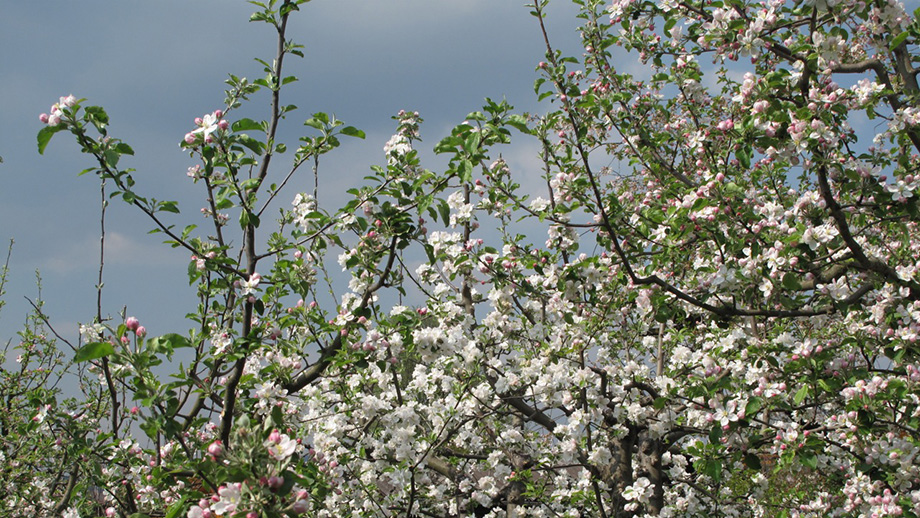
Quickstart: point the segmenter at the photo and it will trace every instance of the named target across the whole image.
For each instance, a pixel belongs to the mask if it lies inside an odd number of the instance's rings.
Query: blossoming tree
[[[419,114],[402,111],[380,164],[336,211],[319,205],[316,193],[283,194],[294,174],[318,174],[321,156],[362,132],[320,112],[307,119],[308,133],[294,149],[276,140],[278,125],[297,108],[282,102],[288,56],[302,53],[286,36],[286,22],[307,0],[272,0],[252,16],[277,31],[278,51],[255,82],[230,75],[225,106],[201,117],[180,144],[198,161],[188,174],[205,192],[209,229],[170,224],[178,205],[143,197],[118,159],[133,150],[109,134],[105,111],[68,96],[41,118],[40,151],[56,132],[69,131],[91,157],[104,191],[148,215],[158,231],[192,257],[187,271],[200,299],[190,332],[149,337],[137,319],[96,318],[84,331],[74,359],[98,376],[93,417],[107,417],[73,433],[83,419],[64,419],[75,411],[36,396],[32,438],[56,460],[77,454],[86,464],[62,482],[84,490],[20,495],[12,514],[224,517],[329,516],[917,516],[920,505],[920,289],[917,190],[920,115],[915,51],[920,27],[896,0],[858,2],[578,0],[584,54],[565,57],[546,36],[545,0],[529,5],[547,46],[534,89],[552,104],[542,117],[518,116],[508,104],[488,101],[434,147],[451,159],[445,171],[426,170],[417,155]],[[500,153],[514,138],[539,141],[546,194],[529,197]],[[233,117],[240,104],[256,94],[267,94],[271,108],[265,121]],[[41,441],[65,432],[81,439],[74,448],[57,451]],[[639,78],[617,69],[625,55],[647,67]],[[177,374],[166,380],[151,371],[169,359]],[[293,199],[271,226],[269,207]]]

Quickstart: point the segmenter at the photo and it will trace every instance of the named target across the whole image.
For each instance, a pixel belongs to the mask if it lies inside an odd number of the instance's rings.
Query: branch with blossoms
[[[584,53],[568,57],[552,46],[546,0],[530,4],[545,50],[535,87],[547,113],[527,118],[490,99],[434,147],[450,157],[443,171],[425,169],[418,149],[419,114],[401,111],[381,163],[334,213],[319,208],[320,156],[337,149],[340,136],[364,138],[363,133],[322,112],[313,113],[289,165],[281,168],[280,120],[295,107],[282,105],[284,56],[300,48],[285,39],[288,17],[306,1],[261,2],[252,20],[268,23],[278,36],[274,60],[262,62],[265,79],[230,78],[225,108],[201,117],[180,145],[201,163],[188,171],[203,187],[213,235],[154,223],[193,255],[187,272],[200,297],[193,331],[148,337],[135,318],[89,324],[74,359],[102,376],[108,364],[118,399],[94,390],[97,417],[133,397],[137,403],[98,437],[75,451],[99,450],[95,479],[113,510],[200,517],[361,516],[710,516],[784,513],[790,516],[910,516],[918,502],[920,351],[918,176],[916,169],[915,51],[920,32],[898,2],[736,2],[730,5],[641,0],[577,1]],[[40,149],[57,130],[70,129],[124,198],[152,217],[177,206],[138,198],[129,172],[116,164],[131,148],[107,136],[105,112],[66,97],[44,118]],[[537,144],[546,194],[537,199],[524,169],[493,155],[513,139]],[[308,162],[312,167],[312,194],[298,193],[268,234],[265,213]],[[261,91],[270,98],[267,120],[234,119],[227,114]],[[185,348],[191,360],[169,381],[154,374]],[[135,423],[148,435],[147,447],[128,434]],[[875,136],[858,122],[882,119]],[[71,502],[86,515],[92,503],[73,496]]]

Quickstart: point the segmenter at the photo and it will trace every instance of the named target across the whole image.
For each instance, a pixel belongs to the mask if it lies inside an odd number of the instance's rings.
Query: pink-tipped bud
[[[274,476],[274,475],[268,478],[268,486],[273,489],[277,489],[281,487],[284,483],[284,478],[280,476]]]
[[[306,513],[309,509],[309,502],[305,499],[301,498],[294,503],[292,507],[292,511],[296,514],[302,514]]]
[[[227,130],[229,128],[229,124],[228,121],[221,119],[218,123],[218,127],[223,130]]]
[[[200,126],[203,124],[203,120],[201,117],[197,117],[194,119],[194,123],[198,126]]]
[[[41,122],[47,124],[49,121],[49,116],[47,113],[44,113],[40,114],[39,118]]]
[[[137,415],[138,414],[140,410],[139,407],[135,406],[134,406],[130,409],[130,413],[133,415]]]
[[[219,439],[210,444],[207,450],[209,454],[215,457],[219,456],[224,452],[223,448],[222,443]]]
[[[116,509],[113,507],[108,507],[105,512],[105,516],[108,518],[112,518],[112,517],[116,516]]]
[[[141,337],[141,338],[145,336],[146,336],[147,331],[145,327],[143,326],[138,326],[136,330],[135,331],[136,336]]]
[[[196,141],[196,135],[193,133],[187,133],[184,138],[184,141],[188,144],[194,144]]]
[[[221,118],[223,114],[223,111],[219,109],[213,112],[215,118]]]
[[[139,320],[135,317],[131,316],[126,319],[125,324],[125,325],[128,329],[132,331],[136,331],[140,325]]]
[[[281,442],[281,435],[278,429],[273,429],[268,438],[269,441],[273,443],[278,444]]]
[[[734,123],[732,119],[728,119],[721,121],[717,126],[717,128],[721,131],[728,131],[733,129],[734,127]]]

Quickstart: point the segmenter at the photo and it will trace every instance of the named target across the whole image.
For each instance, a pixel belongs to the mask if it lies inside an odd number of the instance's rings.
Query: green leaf
[[[61,130],[63,128],[60,126],[46,126],[39,131],[37,136],[38,148],[39,153],[42,155],[53,134]]]
[[[757,397],[752,397],[748,402],[745,407],[745,416],[752,416],[756,414],[760,410],[762,406],[762,402],[761,398]]]
[[[717,459],[707,459],[703,469],[703,473],[710,477],[717,483],[721,480],[722,472],[722,464],[721,460]]]
[[[240,222],[241,228],[245,228],[251,224],[254,228],[258,228],[260,221],[258,216],[248,211],[245,210],[240,213]]]
[[[180,213],[179,209],[177,205],[177,202],[173,201],[166,201],[160,203],[159,210],[162,211],[174,213]]]
[[[155,352],[165,352],[169,353],[178,348],[191,347],[190,341],[185,337],[181,335],[173,333],[169,333],[161,336],[152,338],[147,341],[147,344],[150,349]]]
[[[94,360],[114,353],[114,346],[107,342],[93,342],[82,347],[75,353],[74,362],[77,363]]]
[[[787,273],[783,276],[782,283],[783,287],[788,290],[795,291],[801,290],[801,284],[796,275],[792,273]]]
[[[365,133],[362,131],[352,126],[347,126],[341,129],[340,133],[344,135],[358,138],[363,139],[365,138]]]
[[[130,155],[134,156],[134,151],[128,144],[124,143],[119,143],[114,146],[114,150],[121,154]]]
[[[749,468],[758,471],[762,469],[761,459],[754,453],[747,453],[744,457],[744,464]]]
[[[103,125],[107,124],[109,122],[109,118],[107,114],[104,109],[100,106],[89,106],[84,109],[86,119]]]
[[[901,33],[897,37],[893,38],[889,45],[889,50],[893,51],[903,43],[909,36],[909,32],[906,31]]]
[[[438,212],[441,217],[442,223],[447,224],[449,221],[450,209],[447,203],[443,200],[439,200],[440,202],[438,206]]]
[[[804,385],[798,390],[794,396],[793,400],[795,404],[800,404],[808,395],[809,389],[809,385]]]
[[[461,182],[467,183],[471,182],[473,169],[471,160],[463,159],[465,160],[461,160],[457,168],[459,174],[459,178]]]
[[[173,504],[169,509],[164,518],[177,518],[181,513],[184,509],[186,500],[188,497],[188,495],[183,495],[181,499]]]
[[[526,118],[521,115],[515,114],[508,117],[507,124],[522,132],[530,135],[531,131],[527,124]]]
[[[748,146],[742,146],[736,153],[736,158],[738,159],[740,166],[744,169],[750,168],[751,164],[751,157],[752,159],[751,148]]]
[[[232,123],[232,131],[237,132],[252,130],[258,130],[262,131],[263,127],[261,123],[248,118],[242,118]]]
[[[280,406],[274,405],[271,412],[271,425],[276,427],[280,427],[284,426],[284,417]]]
[[[813,452],[807,451],[803,451],[798,453],[797,457],[803,465],[812,469],[817,469],[817,456]]]

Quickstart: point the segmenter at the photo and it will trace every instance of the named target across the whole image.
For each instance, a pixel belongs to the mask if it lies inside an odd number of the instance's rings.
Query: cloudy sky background
[[[130,144],[137,152],[120,165],[136,168],[137,192],[148,197],[179,200],[183,213],[175,224],[201,223],[202,190],[186,179],[185,170],[195,162],[177,146],[196,118],[221,106],[227,73],[254,78],[264,75],[254,56],[270,60],[274,49],[271,27],[247,21],[254,7],[241,0],[158,0],[153,2],[88,0],[80,2],[49,1],[7,2],[0,11],[0,157],[0,243],[4,257],[9,239],[15,239],[5,297],[8,304],[0,313],[0,340],[14,339],[30,306],[24,297],[36,298],[35,271],[41,271],[45,309],[56,329],[68,338],[75,338],[77,322],[90,322],[95,313],[95,289],[98,254],[99,190],[94,176],[76,174],[93,165],[66,133],[55,135],[44,156],[38,155],[34,136],[42,126],[37,117],[62,95],[73,94],[105,107],[111,119],[110,133]],[[300,125],[312,112],[325,111],[367,132],[366,141],[349,139],[321,165],[320,193],[323,201],[361,182],[370,165],[383,163],[382,147],[394,130],[393,114],[403,108],[419,111],[425,120],[421,135],[428,150],[488,97],[508,100],[520,112],[542,112],[549,108],[537,104],[532,90],[536,63],[545,57],[538,23],[519,0],[314,0],[290,20],[289,37],[306,46],[306,59],[286,60],[286,72],[301,79],[285,91],[283,101],[300,107],[288,120],[282,134],[290,145],[307,129]],[[162,236],[146,234],[153,226],[139,212],[116,200],[108,211],[104,312],[114,317],[124,305],[145,324],[152,335],[185,330],[184,313],[195,307],[185,274],[189,254],[161,244]],[[562,0],[553,3],[548,20],[553,43],[567,54],[579,54],[573,5]],[[539,178],[536,145],[532,142],[501,150],[521,178]],[[268,98],[260,95],[251,106],[252,118],[265,116]],[[305,170],[289,193],[310,189],[312,180]],[[437,170],[437,158],[425,165]]]

